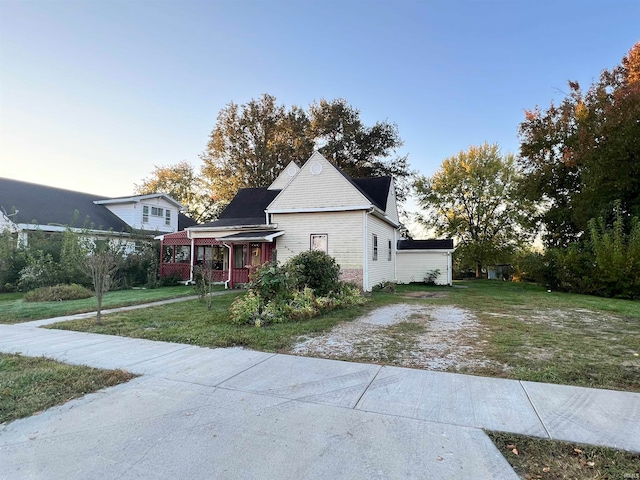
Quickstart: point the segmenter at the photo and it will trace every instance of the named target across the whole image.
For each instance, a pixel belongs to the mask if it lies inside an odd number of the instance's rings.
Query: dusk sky
[[[396,123],[412,168],[430,176],[444,159],[472,145],[497,142],[504,152],[518,152],[517,131],[525,110],[563,99],[570,78],[587,87],[606,68],[613,68],[640,38],[640,1],[474,1],[328,1],[194,1],[128,0],[36,1],[0,0],[0,176],[109,196],[126,196],[158,165],[170,165],[186,159],[197,167],[220,109],[230,102],[242,104],[265,93],[275,95],[281,104],[306,107],[315,100],[342,98],[359,110],[366,125],[383,120]]]

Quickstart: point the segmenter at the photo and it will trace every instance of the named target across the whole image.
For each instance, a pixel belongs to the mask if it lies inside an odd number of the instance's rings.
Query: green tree
[[[201,157],[204,163],[202,172],[216,199],[227,202],[231,200],[239,188],[268,186],[291,160],[302,164],[316,148],[332,162],[354,178],[385,175],[396,177],[398,198],[402,201],[408,193],[413,172],[409,169],[407,157],[399,157],[394,154],[402,144],[396,125],[380,121],[369,127],[365,126],[360,119],[360,112],[342,99],[314,102],[307,111],[295,105],[289,109],[277,103],[276,97],[266,94],[259,99],[240,106],[234,103],[229,104],[219,112],[217,122],[211,134],[206,150]]]
[[[533,206],[532,202],[522,199],[518,192],[519,172],[513,154],[501,155],[498,145],[485,143],[444,160],[439,170],[431,177],[419,176],[414,186],[419,205],[427,212],[419,218],[426,227],[433,228],[436,234],[449,236],[457,239],[459,255],[472,264],[476,271],[476,276],[480,278],[482,268],[490,262],[496,262],[503,255],[529,239],[527,225]]]
[[[521,154],[520,163],[526,174],[521,190],[527,197],[546,206],[540,217],[546,228],[546,242],[549,247],[563,247],[585,235],[590,219],[603,217],[608,225],[613,223],[614,206],[618,200],[622,209],[630,217],[640,215],[640,43],[638,41],[615,69],[603,71],[599,79],[584,93],[577,82],[569,82],[569,93],[558,106],[553,103],[547,110],[536,108],[525,113],[525,121],[520,124]],[[625,227],[627,233],[631,227],[628,221]]]
[[[409,167],[407,156],[397,156],[395,151],[403,145],[396,125],[385,122],[377,122],[371,127],[364,126],[360,118],[360,112],[342,99],[328,101],[323,99],[310,105],[311,134],[318,151],[353,178],[360,178],[391,175],[396,179],[397,196],[399,201],[403,202],[408,194],[413,173]]]
[[[207,148],[200,158],[204,162],[202,173],[216,200],[226,203],[230,201],[240,188],[269,186],[290,161],[300,162],[306,160],[313,152],[313,141],[308,137],[309,121],[305,111],[294,105],[289,111],[282,105],[277,104],[276,97],[266,94],[258,100],[252,100],[241,106],[231,102],[219,112],[216,125],[211,133]]]
[[[122,248],[110,245],[108,241],[94,243],[92,250],[85,258],[84,265],[91,278],[97,303],[97,308],[96,323],[101,324],[103,295],[110,290],[114,276],[122,263]]]
[[[151,176],[143,179],[141,183],[135,185],[135,193],[140,194],[165,193],[183,205],[187,209],[184,213],[198,223],[210,221],[217,215],[219,209],[217,203],[213,197],[209,186],[202,177],[198,176],[189,162],[181,161],[174,165],[164,166],[155,166]]]

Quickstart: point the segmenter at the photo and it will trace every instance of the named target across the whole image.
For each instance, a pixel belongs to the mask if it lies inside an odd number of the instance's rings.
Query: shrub
[[[291,274],[285,267],[270,263],[266,263],[258,268],[250,277],[249,288],[262,297],[265,303],[277,298],[283,298],[287,296],[292,284],[297,282],[293,279]]]
[[[286,267],[290,273],[296,290],[302,290],[306,287],[311,289],[319,296],[327,296],[330,292],[339,288],[340,283],[339,279],[340,271],[340,267],[337,263],[334,258],[323,252],[318,250],[310,250],[299,254],[293,257],[287,262]]]
[[[230,319],[232,324],[252,324],[261,318],[263,303],[261,298],[252,291],[248,291],[245,295],[239,297],[234,300],[230,308]]]
[[[394,293],[396,292],[397,284],[394,282],[388,281],[384,281],[372,287],[372,292],[375,293],[381,292],[386,293]]]
[[[94,293],[82,286],[77,284],[62,284],[48,287],[43,287],[27,292],[24,297],[25,301],[30,302],[61,301],[83,299],[92,297]]]
[[[435,270],[431,270],[427,271],[424,279],[424,283],[427,285],[436,285],[435,280],[439,277],[440,273],[441,273],[439,269],[433,269]]]
[[[160,286],[164,287],[173,286],[177,286],[181,281],[182,283],[182,278],[179,274],[173,273],[169,275],[164,277],[161,277],[158,282]]]

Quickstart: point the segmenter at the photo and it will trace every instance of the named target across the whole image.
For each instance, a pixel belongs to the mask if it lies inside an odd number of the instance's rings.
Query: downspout
[[[393,240],[392,249],[392,255],[394,274],[394,282],[397,283],[397,254],[396,250],[397,246],[397,228],[394,228]]]
[[[229,284],[231,281],[232,270],[231,266],[232,258],[232,247],[226,243],[223,242],[223,245],[227,247],[229,249],[228,262],[228,279],[224,282],[225,284],[225,289],[229,289]]]
[[[190,273],[189,284],[193,283],[194,267],[194,258],[195,254],[194,245],[194,239],[192,238],[190,230],[186,229],[187,234],[187,238],[191,240],[191,244],[190,265]]]

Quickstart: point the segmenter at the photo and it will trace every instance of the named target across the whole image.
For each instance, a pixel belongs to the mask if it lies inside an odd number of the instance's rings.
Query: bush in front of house
[[[41,287],[30,291],[25,294],[24,300],[28,302],[39,302],[56,301],[75,300],[89,298],[93,296],[93,292],[78,284],[62,284],[58,285],[46,287]]]
[[[259,327],[271,324],[305,320],[334,309],[363,303],[364,301],[357,286],[340,282],[339,277],[340,268],[333,258],[322,252],[305,252],[292,258],[285,265],[280,265],[268,263],[260,267],[252,274],[248,293],[236,299],[231,306],[231,322],[235,324],[249,324]]]
[[[299,254],[291,258],[287,263],[288,270],[290,271],[295,282],[294,287],[301,290],[307,287],[311,289],[319,296],[325,296],[339,287],[340,268],[335,259],[322,251],[318,250],[310,250]]]

